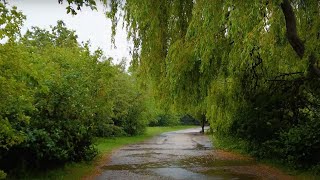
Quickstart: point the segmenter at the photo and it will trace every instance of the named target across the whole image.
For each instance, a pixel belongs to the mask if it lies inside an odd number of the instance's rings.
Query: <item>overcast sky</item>
[[[116,49],[111,47],[111,21],[105,17],[105,9],[100,3],[98,7],[98,11],[94,11],[89,8],[85,7],[75,16],[66,13],[66,9],[67,4],[66,2],[62,5],[58,4],[58,0],[7,0],[11,6],[17,6],[17,8],[23,12],[23,14],[27,16],[27,19],[22,30],[22,33],[25,33],[28,28],[35,26],[48,29],[52,25],[56,25],[57,20],[63,20],[66,24],[69,29],[75,30],[79,38],[78,39],[79,42],[86,41],[90,39],[92,46],[92,50],[96,50],[99,46],[104,52],[107,57],[113,57],[116,63],[120,61],[124,57],[128,59],[131,59],[129,52],[132,43],[127,42],[127,34],[125,30],[126,29],[122,29],[122,23],[119,23],[119,27],[117,29],[117,34],[115,38],[116,42]]]

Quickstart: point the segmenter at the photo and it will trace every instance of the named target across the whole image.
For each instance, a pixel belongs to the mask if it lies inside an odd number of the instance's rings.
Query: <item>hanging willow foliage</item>
[[[278,153],[280,158],[293,162],[320,162],[316,155],[320,153],[320,120],[319,116],[320,102],[319,64],[320,54],[320,2],[315,0],[248,0],[242,1],[224,0],[128,0],[124,2],[117,0],[105,2],[110,8],[110,15],[115,27],[117,20],[116,11],[122,11],[129,35],[134,41],[132,68],[137,75],[153,89],[155,97],[166,106],[174,106],[176,110],[189,113],[198,118],[205,114],[210,123],[212,128],[223,134],[231,134],[245,139],[253,143],[253,148],[263,149],[264,146],[270,149],[257,155],[266,156]]]

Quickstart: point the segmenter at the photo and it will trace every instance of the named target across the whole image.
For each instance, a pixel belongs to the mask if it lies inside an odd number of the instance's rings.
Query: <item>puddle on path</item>
[[[143,170],[151,168],[155,168],[170,167],[174,166],[175,165],[168,163],[170,162],[157,162],[159,163],[154,163],[136,164],[126,164],[118,165],[120,164],[115,165],[103,166],[102,168],[105,170],[134,170],[139,169]]]
[[[208,147],[202,144],[197,143],[195,149],[198,150],[208,150],[213,148],[209,147]]]
[[[214,161],[206,159],[206,157],[192,157],[189,158],[171,162],[164,161],[158,162],[154,162],[139,164],[120,164],[104,166],[103,169],[107,171],[126,171],[137,172],[148,175],[153,174],[162,177],[167,177],[171,179],[223,179],[246,180],[256,179],[258,178],[250,174],[242,173],[237,173],[230,171],[230,168],[235,168],[241,166],[248,166],[256,164],[254,161],[244,160],[227,160],[229,161],[221,160],[214,160]]]
[[[96,179],[182,179],[240,179],[258,179],[246,172],[233,171],[233,167],[245,169],[247,167],[255,164],[255,162],[251,160],[221,160],[208,158],[208,153],[212,152],[212,145],[207,136],[202,135],[199,133],[200,129],[192,129],[188,130],[173,132],[164,134],[144,143],[128,146],[113,154],[111,162],[103,167],[103,174]]]
[[[244,166],[255,165],[256,163],[255,161],[251,160],[215,160],[208,158],[205,156],[201,157],[191,157],[186,159],[182,159],[179,163],[183,166],[192,166],[209,167],[213,167],[230,166]]]
[[[205,179],[206,177],[206,176],[201,174],[192,172],[182,168],[173,167],[175,168],[157,168],[150,170],[160,176],[171,177],[169,178],[178,179]]]

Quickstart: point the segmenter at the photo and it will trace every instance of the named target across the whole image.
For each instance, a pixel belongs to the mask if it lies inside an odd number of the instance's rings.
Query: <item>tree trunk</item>
[[[289,1],[290,0],[284,0],[281,4],[281,6],[282,10],[285,17],[286,25],[286,32],[287,38],[290,44],[299,57],[302,59],[304,55],[305,51],[305,47],[303,43],[297,34],[296,19],[293,9]],[[311,53],[308,58],[309,62],[309,72],[313,75],[320,77],[320,70],[316,65],[316,58],[314,54],[315,53]]]
[[[292,47],[300,58],[302,58],[304,54],[305,50],[304,44],[302,42],[298,35],[296,25],[296,20],[294,12],[289,0],[283,0],[282,4],[281,2],[281,7],[285,17],[286,25],[286,33],[288,40]]]
[[[204,128],[206,120],[206,116],[203,114],[201,118],[201,126],[202,128],[201,133],[205,134],[204,133]]]

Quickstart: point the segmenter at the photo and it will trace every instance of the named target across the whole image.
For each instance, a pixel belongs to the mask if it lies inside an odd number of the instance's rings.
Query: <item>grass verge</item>
[[[22,179],[39,179],[70,180],[75,180],[82,179],[90,174],[94,174],[97,166],[101,165],[101,163],[105,163],[106,157],[111,154],[112,151],[126,145],[138,143],[165,132],[180,130],[194,127],[196,126],[174,126],[172,127],[148,127],[145,134],[136,136],[128,137],[103,138],[98,138],[96,142],[96,146],[99,153],[97,157],[91,162],[68,163],[63,167],[51,170],[44,172],[26,174],[26,176]]]

